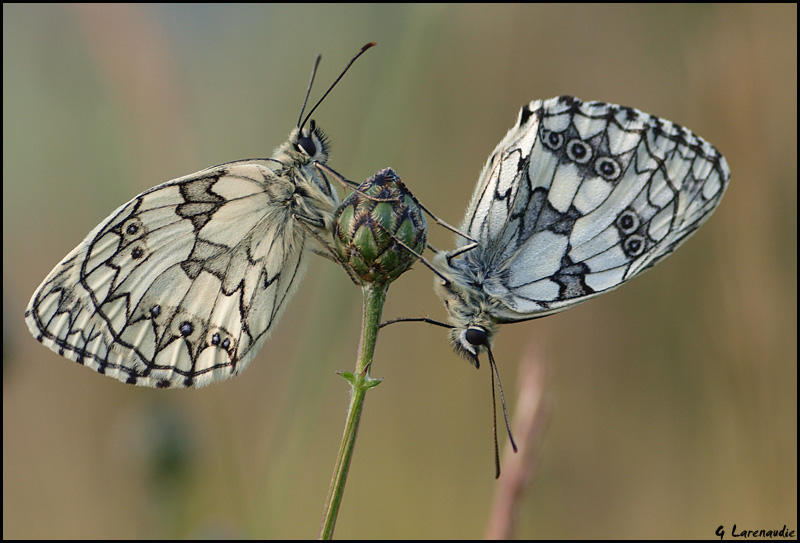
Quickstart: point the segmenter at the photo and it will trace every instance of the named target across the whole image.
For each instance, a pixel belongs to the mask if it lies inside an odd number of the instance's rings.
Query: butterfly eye
[[[465,333],[465,338],[471,345],[476,346],[485,345],[487,341],[487,334],[485,330],[481,328],[468,328]]]
[[[314,156],[316,153],[316,146],[311,136],[304,136],[299,138],[297,143],[297,147],[302,149],[308,156]]]
[[[309,157],[314,157],[318,151],[317,144],[314,140],[315,133],[321,144],[320,147],[324,149],[324,143],[322,143],[322,135],[318,132],[315,121],[312,119],[309,124],[309,128],[307,133],[303,130],[301,130],[300,135],[295,146],[298,150],[302,149]]]

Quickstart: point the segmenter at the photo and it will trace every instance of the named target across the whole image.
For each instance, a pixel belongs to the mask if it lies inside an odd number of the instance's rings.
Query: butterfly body
[[[632,108],[599,102],[583,102],[573,97],[563,96],[544,101],[534,101],[522,107],[517,122],[488,158],[460,229],[477,243],[458,237],[456,251],[437,254],[432,263],[446,280],[437,276],[435,288],[448,310],[452,324],[451,341],[456,351],[475,363],[478,354],[490,346],[498,325],[541,317],[566,309],[612,289],[656,264],[684,242],[713,212],[727,187],[730,173],[724,158],[714,147],[683,127]]]

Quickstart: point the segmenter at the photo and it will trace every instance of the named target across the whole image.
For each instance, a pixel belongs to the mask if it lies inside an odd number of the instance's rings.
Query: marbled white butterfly
[[[27,325],[36,339],[62,356],[126,383],[155,387],[198,387],[236,375],[245,369],[269,335],[302,276],[309,234],[330,241],[334,212],[340,202],[337,193],[317,167],[329,160],[326,137],[310,118],[316,105],[303,120],[303,111],[287,142],[276,149],[272,158],[233,161],[161,184],[140,194],[113,212],[55,267],[33,295],[25,313]],[[319,101],[317,107],[352,64],[371,44],[365,45]],[[313,83],[316,64],[306,98]]]
[[[477,243],[472,243],[459,236],[456,250],[437,253],[432,265],[442,275],[435,278],[435,290],[443,301],[452,323],[450,337],[454,349],[477,366],[479,353],[490,348],[499,324],[529,320],[562,311],[618,286],[661,261],[687,239],[715,211],[729,182],[729,168],[723,156],[712,145],[679,125],[628,107],[599,102],[583,102],[573,97],[563,96],[544,101],[536,100],[522,107],[517,122],[488,158],[460,229]]]

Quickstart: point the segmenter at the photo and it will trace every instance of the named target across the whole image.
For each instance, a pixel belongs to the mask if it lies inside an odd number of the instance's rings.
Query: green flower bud
[[[362,283],[389,284],[410,268],[417,258],[397,240],[420,255],[426,246],[427,233],[426,220],[415,198],[392,169],[388,168],[379,172],[363,183],[345,199],[336,211],[334,225],[334,247],[337,254],[351,272],[351,277]]]

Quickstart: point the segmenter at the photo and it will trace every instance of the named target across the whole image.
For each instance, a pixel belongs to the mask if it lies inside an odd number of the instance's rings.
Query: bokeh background
[[[532,456],[535,475],[520,499],[515,535],[520,538],[709,538],[716,530],[797,528],[797,7],[760,5],[596,6],[432,5],[98,6],[3,5],[3,537],[12,538],[316,537],[349,399],[347,383],[334,372],[353,369],[360,326],[360,292],[333,263],[314,257],[309,272],[272,338],[241,377],[197,391],[159,391],[126,386],[62,359],[33,340],[22,319],[29,296],[54,265],[116,206],[158,183],[229,160],[269,156],[296,123],[314,56],[324,54],[314,96],[318,97],[362,44],[376,40],[314,116],[333,141],[332,167],[359,181],[391,165],[429,209],[458,224],[485,159],[514,122],[521,104],[562,94],[629,105],[683,124],[715,144],[726,155],[732,171],[731,187],[712,219],[677,253],[625,287],[562,314],[502,328],[494,349],[513,416],[520,394],[517,367],[527,356],[544,372],[547,415]],[[372,375],[385,381],[369,394],[336,534],[340,538],[471,538],[483,536],[495,494],[488,364],[477,371],[452,353],[442,329],[420,324],[397,324],[380,333]],[[445,316],[428,270],[419,265],[391,286],[384,316]],[[430,239],[436,247],[452,247],[452,234],[431,225]]]

